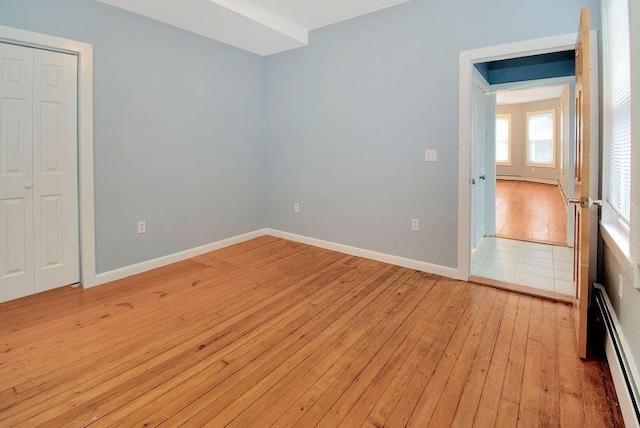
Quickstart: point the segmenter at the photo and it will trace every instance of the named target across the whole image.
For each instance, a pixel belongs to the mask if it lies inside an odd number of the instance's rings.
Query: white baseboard
[[[522,181],[544,184],[559,185],[559,180],[549,179],[537,178],[522,176],[497,175],[496,178],[498,180]]]
[[[274,229],[266,229],[266,234],[272,236],[322,248],[369,259],[417,270],[424,272],[431,273],[454,279],[459,279],[457,269],[410,259],[341,244],[286,232]]]
[[[96,280],[94,284],[83,284],[83,289],[113,281],[144,272],[173,263],[181,261],[209,252],[262,236],[266,235],[266,229],[258,229],[258,230],[232,237],[212,243],[171,254],[154,259],[110,271],[102,273],[96,275]]]
[[[606,326],[606,331],[605,350],[622,415],[626,426],[640,428],[640,420],[638,415],[634,406],[633,389],[640,385],[640,379],[637,366],[630,351],[629,345],[625,338],[605,289],[600,284],[595,284],[603,299],[607,314],[602,313]],[[612,328],[613,334],[608,330]],[[612,335],[616,335],[615,339]]]

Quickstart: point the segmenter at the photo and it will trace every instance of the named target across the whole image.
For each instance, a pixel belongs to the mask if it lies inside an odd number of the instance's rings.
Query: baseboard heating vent
[[[595,284],[594,291],[596,303],[601,314],[605,325],[607,336],[605,345],[607,357],[609,364],[616,391],[625,423],[628,427],[640,427],[640,395],[638,392],[637,368],[633,367],[629,360],[631,357],[625,354],[626,343],[619,331],[619,324],[615,313],[604,288],[599,284]]]

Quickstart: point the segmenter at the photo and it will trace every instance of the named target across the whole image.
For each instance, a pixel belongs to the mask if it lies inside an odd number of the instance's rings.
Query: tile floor
[[[471,271],[473,275],[536,288],[571,295],[573,294],[573,248],[492,237],[484,237],[476,249],[472,251],[471,266]]]

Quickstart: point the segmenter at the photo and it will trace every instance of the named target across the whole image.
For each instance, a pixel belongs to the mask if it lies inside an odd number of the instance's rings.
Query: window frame
[[[511,113],[500,113],[496,115],[496,123],[499,118],[507,119],[508,128],[507,149],[508,154],[507,161],[498,161],[496,158],[495,164],[498,166],[511,166],[512,164],[512,117]],[[497,131],[496,136],[494,143],[496,146],[496,154],[497,152]],[[497,123],[496,128],[497,130]]]
[[[602,140],[603,167],[602,174],[602,208],[600,222],[601,235],[607,245],[626,273],[632,280],[635,287],[640,289],[640,186],[634,184],[640,180],[640,109],[636,106],[640,98],[640,81],[636,75],[640,67],[640,46],[631,44],[630,48],[631,118],[631,185],[630,200],[631,210],[628,223],[609,202],[609,164],[610,136],[611,132],[606,121],[603,121]],[[605,117],[610,106],[611,95],[607,79],[611,79],[611,72],[606,65],[608,54],[606,14],[606,8],[609,0],[605,0],[601,3],[603,44],[602,88],[603,96],[603,117]],[[626,1],[629,11],[629,42],[640,35],[640,30],[634,27],[640,24],[640,7],[632,1]]]
[[[525,165],[528,167],[534,167],[549,168],[553,169],[557,167],[557,115],[556,109],[545,109],[547,110],[527,111],[526,114],[525,139]],[[543,163],[531,161],[529,157],[529,146],[530,142],[529,137],[529,132],[530,116],[552,113],[553,119],[552,146],[552,163]]]

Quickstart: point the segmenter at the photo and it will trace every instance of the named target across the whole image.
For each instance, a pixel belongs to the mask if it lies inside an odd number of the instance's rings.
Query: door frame
[[[84,288],[97,285],[96,272],[95,243],[94,172],[93,143],[93,45],[68,39],[43,34],[5,26],[0,26],[0,42],[72,54],[77,56],[78,62],[78,116],[77,120],[78,132],[77,148],[78,152],[78,182],[80,243],[80,282]]]
[[[572,102],[575,96],[575,75],[569,76],[532,80],[489,85],[495,100],[495,95],[498,91],[511,90],[515,90],[548,86],[567,85],[569,89],[569,139],[564,141],[563,140],[562,151],[569,147],[568,154],[563,160],[566,165],[565,173],[568,178],[567,189],[563,189],[566,197],[573,197],[574,177],[574,159],[575,155],[574,150],[574,133],[575,121],[574,117],[575,111],[575,103]],[[487,164],[494,163],[494,174],[492,183],[493,185],[493,203],[487,202],[487,216],[493,216],[494,222],[493,233],[488,233],[489,236],[495,235],[495,214],[496,210],[495,199],[496,187],[495,183],[496,179],[495,168],[495,152],[492,160],[491,153],[487,153]],[[568,205],[567,212],[567,225],[566,246],[573,247],[574,243],[573,216],[572,218],[573,208]]]
[[[575,49],[577,33],[562,35],[498,45],[460,52],[459,57],[459,150],[458,185],[458,279],[468,280],[470,276],[470,244],[469,239],[471,227],[470,205],[471,197],[470,179],[471,175],[471,101],[474,64],[478,63]],[[596,50],[596,56],[591,59],[595,65],[592,69],[593,82],[598,82],[597,53],[597,44],[593,43],[592,52]],[[590,188],[597,189],[598,169],[598,157],[596,156],[591,166],[594,172],[591,176],[597,183]],[[597,118],[598,100],[598,96],[592,99],[592,108],[597,110],[591,116]],[[592,124],[592,135],[598,135],[598,121],[594,120]],[[591,40],[597,41],[597,30],[590,30]],[[597,245],[591,245],[594,260]],[[597,237],[597,218],[594,222],[596,233],[592,236]],[[594,145],[592,152],[597,154],[598,146]],[[597,94],[597,84],[594,88]]]

